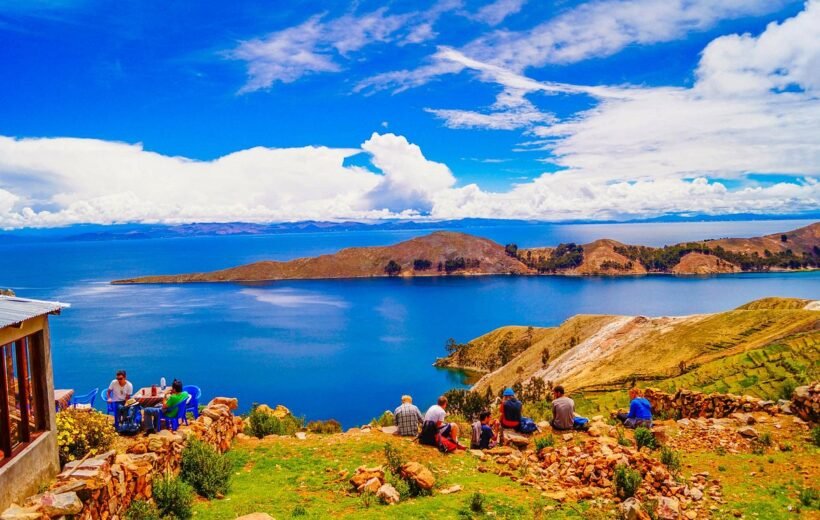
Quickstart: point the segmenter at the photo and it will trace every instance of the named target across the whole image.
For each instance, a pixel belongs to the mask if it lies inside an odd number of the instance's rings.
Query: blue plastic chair
[[[100,389],[96,388],[87,394],[73,397],[71,405],[74,408],[79,408],[77,407],[84,408],[93,409],[95,400]]]
[[[159,424],[159,428],[162,429],[162,422],[165,421],[167,427],[172,431],[176,431],[181,423],[188,425],[186,411],[188,404],[193,398],[190,394],[186,400],[181,402],[164,412],[160,408]],[[177,410],[176,417],[169,417],[165,414],[173,410]]]
[[[193,385],[183,386],[183,390],[189,394],[191,398],[187,407],[186,408],[186,413],[191,412],[195,418],[199,418],[199,400],[202,394],[201,389],[197,386]]]

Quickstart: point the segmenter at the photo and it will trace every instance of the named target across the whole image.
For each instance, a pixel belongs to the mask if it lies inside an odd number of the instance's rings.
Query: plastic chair
[[[163,419],[165,422],[167,427],[172,431],[176,431],[181,423],[188,425],[186,410],[189,403],[193,398],[190,394],[186,401],[182,401],[175,406],[165,411],[160,410],[159,421],[159,427],[161,430]],[[177,410],[176,417],[169,417],[165,414],[173,410]]]
[[[71,404],[72,408],[92,409],[99,390],[97,387],[87,394],[79,396],[73,396]]]
[[[202,394],[201,389],[197,386],[193,385],[183,386],[183,390],[189,394],[191,398],[187,407],[186,408],[186,413],[191,412],[195,418],[199,418],[199,400]]]

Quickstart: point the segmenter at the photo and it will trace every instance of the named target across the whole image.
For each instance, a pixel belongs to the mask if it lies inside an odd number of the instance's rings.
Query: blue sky
[[[0,227],[48,226],[84,222],[231,220],[296,220],[304,218],[484,217],[545,219],[641,217],[683,212],[726,213],[740,212],[789,213],[818,209],[820,150],[818,127],[818,64],[817,3],[733,0],[725,2],[654,0],[570,2],[436,0],[429,2],[143,2],[15,0],[0,3]],[[776,138],[761,138],[769,128]]]

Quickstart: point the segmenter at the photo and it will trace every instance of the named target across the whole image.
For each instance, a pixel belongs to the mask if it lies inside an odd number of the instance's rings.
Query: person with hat
[[[420,426],[424,419],[418,407],[412,404],[412,397],[408,395],[403,395],[401,399],[403,403],[395,409],[394,416],[394,421],[397,428],[397,434],[401,436],[414,436],[418,435]]]
[[[133,384],[126,379],[126,370],[118,370],[114,380],[112,380],[108,388],[106,397],[109,404],[109,411],[113,411],[114,415],[114,425],[115,429],[118,427],[121,413],[121,409],[126,401],[133,395]]]
[[[513,429],[518,431],[521,423],[523,404],[516,398],[515,393],[512,388],[506,388],[502,394],[502,401],[500,405],[500,423],[502,428]]]

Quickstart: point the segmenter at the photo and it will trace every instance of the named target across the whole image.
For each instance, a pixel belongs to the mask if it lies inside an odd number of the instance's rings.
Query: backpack
[[[588,428],[589,419],[582,417],[574,417],[573,422],[573,429],[578,430],[584,430]]]
[[[437,438],[438,434],[438,429],[436,423],[432,421],[424,421],[421,432],[419,435],[419,443],[424,445],[433,446],[438,446]]]
[[[516,423],[521,421],[522,408],[522,404],[519,400],[515,399],[511,399],[504,402],[503,405],[503,419],[509,422],[516,422]]]
[[[138,405],[127,406],[120,409],[120,420],[117,428],[117,432],[122,435],[129,436],[135,435],[141,431],[141,407]]]
[[[519,432],[525,434],[531,434],[537,431],[538,428],[534,421],[530,418],[521,418],[519,429]]]
[[[480,449],[481,436],[482,432],[482,424],[480,421],[476,421],[472,424],[471,433],[471,440],[470,445],[471,449]]]
[[[448,453],[456,451],[459,445],[449,437],[442,436],[441,434],[437,434],[437,442],[439,450],[444,453]]]

